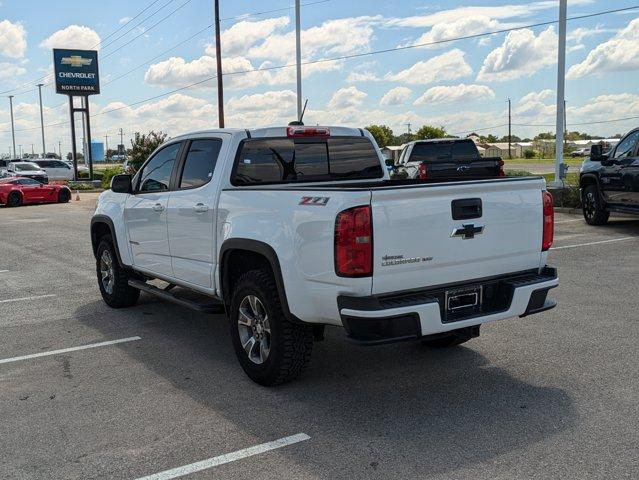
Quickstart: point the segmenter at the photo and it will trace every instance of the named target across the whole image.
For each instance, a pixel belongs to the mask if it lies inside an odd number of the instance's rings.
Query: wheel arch
[[[116,237],[113,221],[108,217],[104,215],[96,215],[92,218],[91,223],[90,232],[91,236],[92,250],[95,257],[96,255],[100,240],[104,235],[110,235],[114,243],[114,247],[118,263],[122,267],[124,267],[120,254],[117,236]]]
[[[580,188],[584,189],[585,188],[589,186],[594,185],[598,187],[599,189],[599,180],[598,176],[592,173],[587,173],[589,174],[583,174],[580,179]]]
[[[230,306],[230,296],[234,282],[240,274],[253,268],[268,267],[272,272],[280,299],[283,311],[288,320],[304,323],[290,312],[279,259],[274,249],[266,243],[254,239],[235,238],[224,241],[219,252],[219,284],[220,295],[226,307]],[[233,268],[236,264],[240,268]]]

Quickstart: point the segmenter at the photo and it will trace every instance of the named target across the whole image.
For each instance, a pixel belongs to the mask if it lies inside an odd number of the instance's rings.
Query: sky
[[[308,99],[305,124],[362,126],[386,123],[397,135],[425,124],[445,127],[449,133],[463,135],[473,132],[506,135],[509,97],[512,102],[513,133],[523,138],[554,129],[557,73],[557,24],[527,27],[558,19],[559,0],[451,0],[445,1],[391,0],[302,0],[302,51],[303,67],[303,98]],[[70,0],[0,0],[0,107],[0,152],[9,153],[11,136],[8,95],[13,95],[17,143],[26,151],[41,151],[37,82],[42,82],[47,151],[70,150],[68,99],[55,93],[52,83],[52,48],[98,48],[102,93],[90,98],[93,136],[116,146],[122,128],[126,146],[135,131],[161,130],[172,136],[191,131],[217,127],[217,91],[215,75],[212,0],[112,0],[108,2]],[[637,5],[638,9],[568,21],[566,98],[568,129],[604,136],[622,133],[639,124],[639,113],[639,0],[569,0],[569,18]],[[286,124],[296,117],[295,68],[272,68],[295,64],[295,45],[293,0],[220,0],[226,127],[246,128]],[[489,35],[484,34],[513,28],[517,30]],[[479,36],[455,41],[461,36]]]

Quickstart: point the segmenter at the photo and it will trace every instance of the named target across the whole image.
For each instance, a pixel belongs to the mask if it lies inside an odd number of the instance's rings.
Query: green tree
[[[404,133],[394,137],[392,143],[395,145],[402,145],[412,141],[415,139],[413,134]]]
[[[491,134],[490,134],[485,137],[486,144],[487,143],[498,143],[498,139],[495,135]]]
[[[416,139],[422,140],[423,139],[427,139],[444,138],[448,136],[444,128],[445,127],[435,127],[427,125],[423,125],[415,134]]]
[[[394,137],[393,132],[390,128],[385,125],[370,125],[365,127],[374,137],[379,147],[383,148],[391,144],[392,144]]]
[[[512,135],[511,138],[511,142],[515,143],[516,142],[520,142],[522,141],[521,138],[515,135]],[[508,135],[504,135],[499,141],[501,143],[507,143],[509,142],[509,138]]]
[[[168,136],[167,133],[151,131],[147,134],[141,134],[140,132],[136,132],[133,139],[131,141],[132,148],[130,150],[130,165],[137,171],[145,160],[146,160],[155,149],[165,142]]]

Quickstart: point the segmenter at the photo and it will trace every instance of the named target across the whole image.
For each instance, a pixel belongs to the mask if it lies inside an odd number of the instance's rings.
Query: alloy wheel
[[[261,364],[265,362],[269,356],[271,343],[271,332],[269,320],[267,312],[261,300],[256,295],[247,295],[242,300],[239,307],[238,318],[238,330],[241,344],[249,359],[256,364]]]
[[[104,250],[100,258],[100,269],[101,279],[102,285],[107,294],[111,295],[113,293],[114,279],[114,270],[112,256],[108,250]]]

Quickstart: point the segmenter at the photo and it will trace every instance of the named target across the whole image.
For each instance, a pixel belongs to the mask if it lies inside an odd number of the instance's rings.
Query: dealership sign
[[[56,92],[60,94],[83,96],[96,94],[100,93],[98,62],[97,51],[89,50],[53,49]]]

